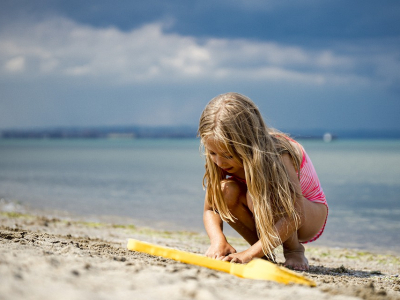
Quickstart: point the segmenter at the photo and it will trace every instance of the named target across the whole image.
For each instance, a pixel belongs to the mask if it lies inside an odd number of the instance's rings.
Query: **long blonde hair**
[[[221,182],[227,174],[213,162],[204,143],[210,137],[225,146],[234,159],[242,163],[245,173],[247,188],[253,202],[254,214],[258,237],[261,241],[264,255],[272,255],[274,247],[282,242],[274,227],[277,218],[286,217],[293,218],[297,226],[299,218],[294,206],[294,200],[298,196],[281,159],[281,153],[288,152],[292,159],[295,167],[300,177],[300,167],[302,155],[297,148],[291,143],[286,135],[275,130],[267,127],[256,105],[247,97],[237,93],[228,93],[217,96],[208,103],[200,118],[198,133],[205,156],[206,161],[203,182],[203,186],[207,191],[207,201],[209,206],[220,215],[222,220],[235,222],[233,217],[222,197]]]

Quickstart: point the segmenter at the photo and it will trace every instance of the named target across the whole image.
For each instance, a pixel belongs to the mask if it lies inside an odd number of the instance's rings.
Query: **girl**
[[[285,258],[285,266],[298,270],[309,270],[308,262],[304,254],[305,250],[302,244],[316,240],[323,233],[328,213],[328,206],[312,163],[301,145],[284,134],[267,127],[257,107],[249,98],[237,93],[227,93],[216,97],[210,101],[202,113],[198,131],[205,154],[206,161],[203,185],[206,189],[206,193],[203,220],[211,245],[207,251],[206,256],[222,260],[245,264],[254,258],[266,256],[274,260],[273,249],[282,244]],[[222,221],[227,222],[252,246],[239,254],[227,241],[223,233]]]

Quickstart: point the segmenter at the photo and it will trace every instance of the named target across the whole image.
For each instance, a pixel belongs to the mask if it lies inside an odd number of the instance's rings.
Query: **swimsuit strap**
[[[227,175],[229,176],[228,178],[232,179],[232,178],[237,180],[245,184],[247,184],[245,179],[239,178],[239,177],[232,174]]]

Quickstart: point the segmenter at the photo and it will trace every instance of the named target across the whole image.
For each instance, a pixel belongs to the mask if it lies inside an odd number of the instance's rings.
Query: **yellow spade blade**
[[[127,248],[132,251],[136,251],[171,259],[185,263],[201,266],[225,272],[241,277],[250,279],[269,280],[286,284],[293,283],[311,286],[316,286],[315,282],[304,277],[294,272],[283,267],[278,266],[270,262],[259,259],[255,259],[245,265],[243,264],[238,264],[217,260],[193,253],[182,251],[147,243],[132,239],[129,239]]]

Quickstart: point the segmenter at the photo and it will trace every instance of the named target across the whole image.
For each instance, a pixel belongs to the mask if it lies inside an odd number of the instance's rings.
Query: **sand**
[[[297,285],[284,285],[273,282],[244,279],[225,273],[131,251],[126,250],[127,239],[133,238],[177,249],[198,253],[204,253],[208,246],[208,238],[203,234],[187,232],[170,232],[113,223],[95,223],[67,217],[54,217],[44,213],[5,209],[0,204],[0,299],[58,299],[208,299],[295,299],[400,299],[400,256],[372,253],[364,251],[339,248],[330,248],[307,246],[307,251],[311,266],[309,272],[300,273],[316,281],[317,287],[313,288]],[[231,237],[230,241],[237,250],[245,250],[246,244],[240,239]],[[278,249],[278,262],[283,262],[281,250]]]

